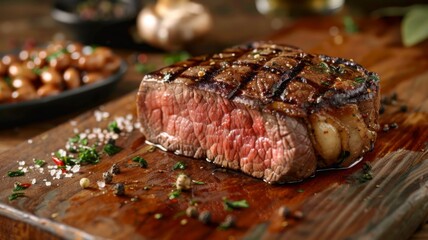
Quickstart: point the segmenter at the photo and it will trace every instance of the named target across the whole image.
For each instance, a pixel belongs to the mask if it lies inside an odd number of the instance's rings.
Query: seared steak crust
[[[137,109],[143,132],[149,141],[160,144],[169,150],[188,156],[207,159],[221,166],[241,170],[246,173],[270,182],[294,181],[303,179],[314,173],[316,167],[322,167],[334,165],[349,165],[369,149],[376,137],[379,100],[378,76],[352,61],[320,55],[308,54],[297,48],[266,42],[257,42],[226,49],[221,53],[205,56],[195,57],[148,74],[143,78],[137,98]]]

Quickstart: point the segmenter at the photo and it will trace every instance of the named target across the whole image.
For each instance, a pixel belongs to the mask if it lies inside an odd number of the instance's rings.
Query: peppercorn
[[[401,105],[400,108],[400,112],[407,112],[408,109],[407,105]]]
[[[189,217],[195,218],[198,217],[198,212],[196,208],[192,206],[189,206],[186,210],[186,215]]]
[[[389,127],[388,124],[386,124],[384,125],[382,130],[385,132],[389,131]]]
[[[111,183],[113,179],[113,175],[109,172],[104,172],[103,175],[104,182],[107,184]]]
[[[208,211],[202,211],[199,215],[198,219],[200,219],[198,220],[205,224],[210,224],[211,222],[211,213]]]
[[[388,126],[392,129],[394,129],[398,128],[398,125],[395,121],[394,123],[392,123]]]
[[[385,108],[383,104],[381,104],[379,110],[379,114],[383,114],[385,112]]]
[[[113,191],[114,194],[118,196],[123,196],[125,193],[125,187],[123,183],[118,183],[116,184],[115,185]]]
[[[291,210],[286,206],[281,206],[278,210],[278,214],[283,218],[285,219],[289,217],[290,217],[291,213]]]
[[[120,173],[121,171],[119,165],[115,163],[115,164],[112,165],[109,171],[110,171],[111,174],[116,175]]]
[[[381,101],[382,104],[389,105],[391,104],[391,100],[390,97],[386,96],[382,96]]]

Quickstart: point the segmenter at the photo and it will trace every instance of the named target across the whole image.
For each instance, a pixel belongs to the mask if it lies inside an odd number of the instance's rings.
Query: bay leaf
[[[413,6],[405,15],[403,19],[401,27],[401,31],[403,43],[406,47],[409,47],[417,44],[428,38],[428,5],[421,5],[417,6]]]

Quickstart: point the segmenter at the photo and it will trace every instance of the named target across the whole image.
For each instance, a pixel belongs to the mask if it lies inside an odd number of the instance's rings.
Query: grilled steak
[[[144,76],[139,89],[137,99],[137,110],[143,133],[150,142],[162,145],[166,149],[185,156],[196,158],[203,158],[220,166],[238,170],[271,183],[298,181],[313,175],[317,167],[348,166],[352,164],[373,146],[378,128],[379,90],[379,77],[350,60],[306,53],[297,48],[266,42],[255,42],[250,44],[231,47],[218,54],[196,57],[164,68]]]

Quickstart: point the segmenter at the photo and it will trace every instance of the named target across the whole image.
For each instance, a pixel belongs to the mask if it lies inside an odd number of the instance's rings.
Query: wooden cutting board
[[[157,150],[148,153],[142,135],[136,130],[119,138],[116,144],[125,148],[113,157],[103,156],[99,164],[82,166],[79,172],[68,178],[53,180],[46,167],[44,175],[32,170],[24,176],[12,178],[7,176],[7,171],[17,169],[20,161],[25,161],[27,166],[32,165],[32,158],[46,159],[51,166],[50,153],[64,147],[68,138],[74,136],[73,129],[85,130],[96,127],[105,128],[114,116],[135,115],[135,92],[99,108],[112,116],[100,122],[95,121],[94,111],[90,111],[56,128],[1,154],[0,217],[0,239],[87,239],[100,238],[125,239],[301,239],[404,239],[409,237],[426,218],[428,213],[428,98],[428,42],[409,48],[404,48],[400,40],[399,23],[398,19],[366,20],[359,22],[360,32],[348,35],[343,31],[341,22],[333,19],[310,19],[301,21],[271,37],[272,40],[302,47],[305,51],[349,58],[380,74],[382,94],[389,97],[395,91],[398,97],[396,103],[385,106],[385,110],[380,119],[382,126],[397,122],[398,128],[380,132],[374,151],[366,155],[361,163],[350,169],[319,172],[312,178],[301,183],[272,186],[238,172],[223,170],[205,161],[186,158]],[[100,190],[96,182],[102,179],[102,173],[108,170],[114,162],[120,165],[122,172],[113,178],[114,183],[121,182],[125,184],[126,196],[114,196],[111,184]],[[168,199],[178,173],[184,173],[205,184],[193,184],[192,191],[184,192],[176,199]],[[183,211],[194,202],[199,211],[209,210],[213,218],[210,225],[184,215]],[[12,201],[7,200],[16,181],[29,182],[34,178],[38,181],[25,191],[25,197]],[[234,200],[247,200],[249,208],[228,211],[224,208],[223,198]],[[363,162],[372,164],[372,180],[362,183],[358,180],[362,172]],[[282,219],[278,214],[280,206],[287,206],[295,213],[302,213],[303,217]],[[236,217],[236,227],[226,230],[219,229],[218,225],[229,215]],[[147,170],[132,163],[131,158],[138,155],[145,158],[149,164]],[[89,178],[91,182],[89,189],[82,189],[78,182],[83,176]],[[180,161],[187,165],[185,170],[173,170],[173,165]],[[43,179],[51,182],[52,186],[47,186]]]

